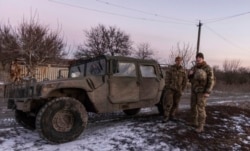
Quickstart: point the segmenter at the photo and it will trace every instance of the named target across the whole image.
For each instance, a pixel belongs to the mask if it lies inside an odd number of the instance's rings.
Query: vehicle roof
[[[107,60],[116,60],[120,61],[118,60],[133,62],[148,63],[155,63],[159,64],[158,63],[156,60],[150,59],[140,59],[131,57],[123,56],[113,56],[105,55],[101,55],[93,58],[86,59],[82,59],[76,60],[70,65],[72,66],[82,64],[84,63],[93,61],[98,60],[102,58],[105,58]]]

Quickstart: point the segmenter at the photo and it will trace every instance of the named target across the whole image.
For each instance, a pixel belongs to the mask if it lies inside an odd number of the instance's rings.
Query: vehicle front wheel
[[[42,137],[51,142],[56,143],[62,143],[70,141],[76,139],[83,132],[87,125],[88,116],[85,107],[77,100],[73,98],[67,97],[62,97],[54,99],[50,102],[49,102],[42,108],[40,110],[37,116],[36,121],[36,127],[41,137]]]
[[[131,115],[129,116],[134,115],[135,115],[139,113],[140,112],[140,108],[134,108],[136,109],[131,109],[123,110],[123,112],[127,115]]]

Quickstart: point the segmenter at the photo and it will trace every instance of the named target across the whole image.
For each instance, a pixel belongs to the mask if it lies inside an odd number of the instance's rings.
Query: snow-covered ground
[[[108,119],[107,115],[98,116],[92,118],[102,118],[102,120],[96,121],[91,122],[91,118],[87,128],[84,132],[77,140],[68,143],[60,144],[51,144],[41,139],[36,131],[27,130],[17,125],[13,127],[4,128],[0,129],[0,142],[1,146],[0,150],[7,151],[14,151],[18,150],[33,151],[39,150],[40,151],[81,151],[85,150],[89,151],[93,151],[130,150],[143,150],[147,151],[158,150],[180,150],[179,148],[170,145],[163,141],[159,140],[151,140],[151,136],[156,135],[160,137],[171,137],[164,133],[158,132],[160,128],[166,127],[166,124],[161,122],[161,120],[159,116],[155,114],[155,109],[148,108],[150,109],[144,109],[141,114],[140,114],[135,117],[127,117],[122,113],[110,114],[111,118],[112,119]],[[12,123],[13,122],[10,118],[5,121],[1,122],[8,122]],[[172,122],[172,127],[176,127],[177,124]],[[148,120],[146,119],[151,118],[147,121],[139,121],[142,120]]]
[[[100,115],[90,114],[88,127],[80,137],[74,141],[62,144],[50,144],[41,138],[36,131],[27,130],[16,124],[13,118],[4,118],[0,119],[0,132],[0,151],[86,151],[125,151],[129,150],[140,151],[156,151],[169,150],[173,151],[194,150],[213,150],[217,148],[217,150],[230,150],[234,151],[239,150],[250,150],[250,111],[233,108],[225,106],[219,107],[225,103],[235,102],[235,98],[228,96],[223,99],[215,97],[208,103],[211,108],[208,108],[208,118],[204,133],[200,134],[195,133],[193,128],[187,124],[188,118],[188,109],[186,109],[187,104],[183,103],[181,107],[180,118],[182,119],[178,121],[171,121],[167,123],[162,123],[162,117],[158,116],[156,108],[148,108],[144,109],[136,116],[129,117],[120,112]],[[236,103],[240,104],[241,101],[250,104],[250,96],[241,96]],[[214,108],[213,106],[220,104]]]

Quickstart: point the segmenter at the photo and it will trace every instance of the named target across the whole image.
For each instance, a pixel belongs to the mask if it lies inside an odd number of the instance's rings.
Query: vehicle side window
[[[140,68],[140,72],[141,70],[142,77],[156,77],[156,74],[154,66],[148,65],[141,65]]]
[[[136,77],[136,71],[135,64],[131,63],[125,63],[119,62],[118,65],[118,69],[117,73],[114,74],[114,76],[123,76]]]
[[[87,63],[86,75],[104,75],[105,73],[106,68],[105,61],[104,59],[100,60]]]

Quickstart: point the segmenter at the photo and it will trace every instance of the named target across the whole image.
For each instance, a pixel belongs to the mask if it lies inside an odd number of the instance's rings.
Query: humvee
[[[119,56],[100,56],[86,60],[78,60],[71,64],[69,68],[68,77],[61,78],[54,80],[47,80],[39,82],[33,79],[24,81],[20,83],[13,83],[5,86],[5,99],[8,100],[8,109],[15,109],[15,117],[17,122],[24,127],[30,129],[36,129],[41,137],[53,143],[61,143],[70,141],[75,139],[83,132],[87,125],[88,117],[88,112],[103,113],[118,111],[123,111],[128,115],[134,115],[138,113],[141,108],[149,107],[157,105],[159,110],[162,111],[161,100],[163,93],[165,83],[161,69],[158,63],[154,60],[145,60]]]

